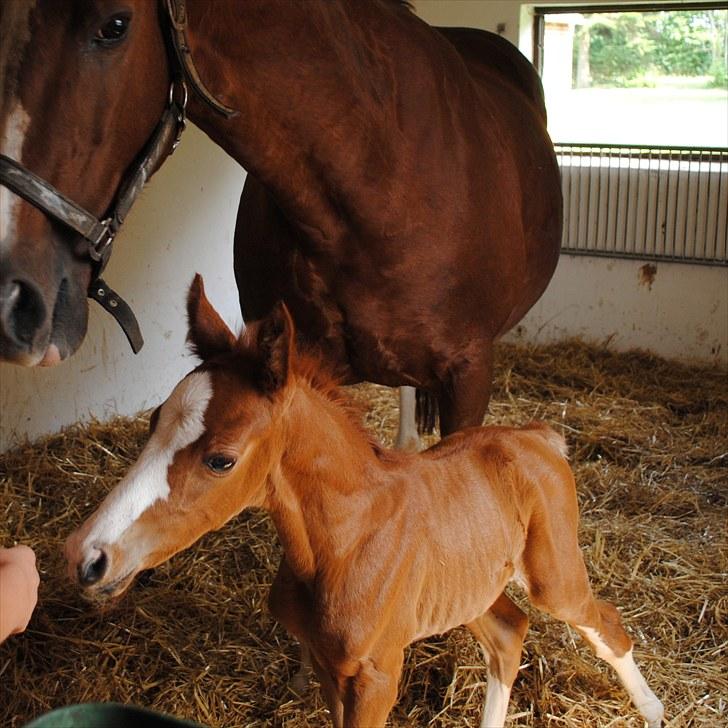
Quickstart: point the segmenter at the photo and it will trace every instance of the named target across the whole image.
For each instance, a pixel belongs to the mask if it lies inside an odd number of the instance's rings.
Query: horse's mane
[[[387,0],[390,4],[394,5],[399,6],[413,13],[415,12],[414,4],[414,0]]]

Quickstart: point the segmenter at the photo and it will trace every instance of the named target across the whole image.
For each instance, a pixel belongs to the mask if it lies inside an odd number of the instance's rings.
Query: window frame
[[[728,9],[728,2],[724,0],[693,0],[689,2],[618,2],[606,4],[591,4],[587,3],[570,5],[557,4],[551,5],[538,4],[533,7],[533,45],[532,52],[533,64],[540,76],[543,68],[545,21],[547,15],[579,13],[604,14],[618,12],[655,12],[675,10],[714,10]]]

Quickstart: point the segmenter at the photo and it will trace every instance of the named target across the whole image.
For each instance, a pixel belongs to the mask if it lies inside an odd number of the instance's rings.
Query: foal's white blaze
[[[89,549],[94,549],[103,544],[114,544],[143,512],[159,500],[165,500],[169,494],[168,469],[177,453],[198,439],[204,432],[204,416],[212,394],[212,384],[209,372],[194,372],[181,381],[161,408],[156,428],[138,459],[121,482],[106,498],[93,518],[93,523],[82,544],[82,552],[86,557]]]
[[[22,162],[22,149],[26,133],[30,123],[30,118],[21,104],[17,102],[7,118],[0,143],[0,153],[18,162]],[[0,184],[0,252],[11,245],[15,236],[17,211],[21,198],[4,186]]]
[[[598,657],[606,661],[614,668],[636,707],[648,723],[649,728],[660,728],[664,712],[664,708],[661,702],[650,689],[634,661],[631,649],[619,658],[602,639],[597,631],[589,627],[584,627],[576,625],[577,627],[594,647]]]

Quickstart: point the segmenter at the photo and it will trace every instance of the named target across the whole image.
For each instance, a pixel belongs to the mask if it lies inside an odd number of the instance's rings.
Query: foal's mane
[[[337,375],[328,362],[316,350],[297,349],[291,362],[292,373],[324,398],[343,412],[349,421],[364,438],[376,456],[382,460],[388,460],[393,458],[393,452],[385,448],[371,432],[366,429],[363,424],[365,409],[363,405],[353,400],[341,387],[341,377]]]

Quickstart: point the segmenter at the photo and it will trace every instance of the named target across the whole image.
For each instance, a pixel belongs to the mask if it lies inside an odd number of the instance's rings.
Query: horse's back
[[[546,109],[542,85],[538,74],[533,66],[517,48],[507,40],[496,34],[481,29],[458,27],[439,27],[435,29],[452,44],[464,60],[471,71],[477,75],[479,71],[491,74],[496,74],[522,92],[525,98],[534,105],[545,122],[546,118]]]

